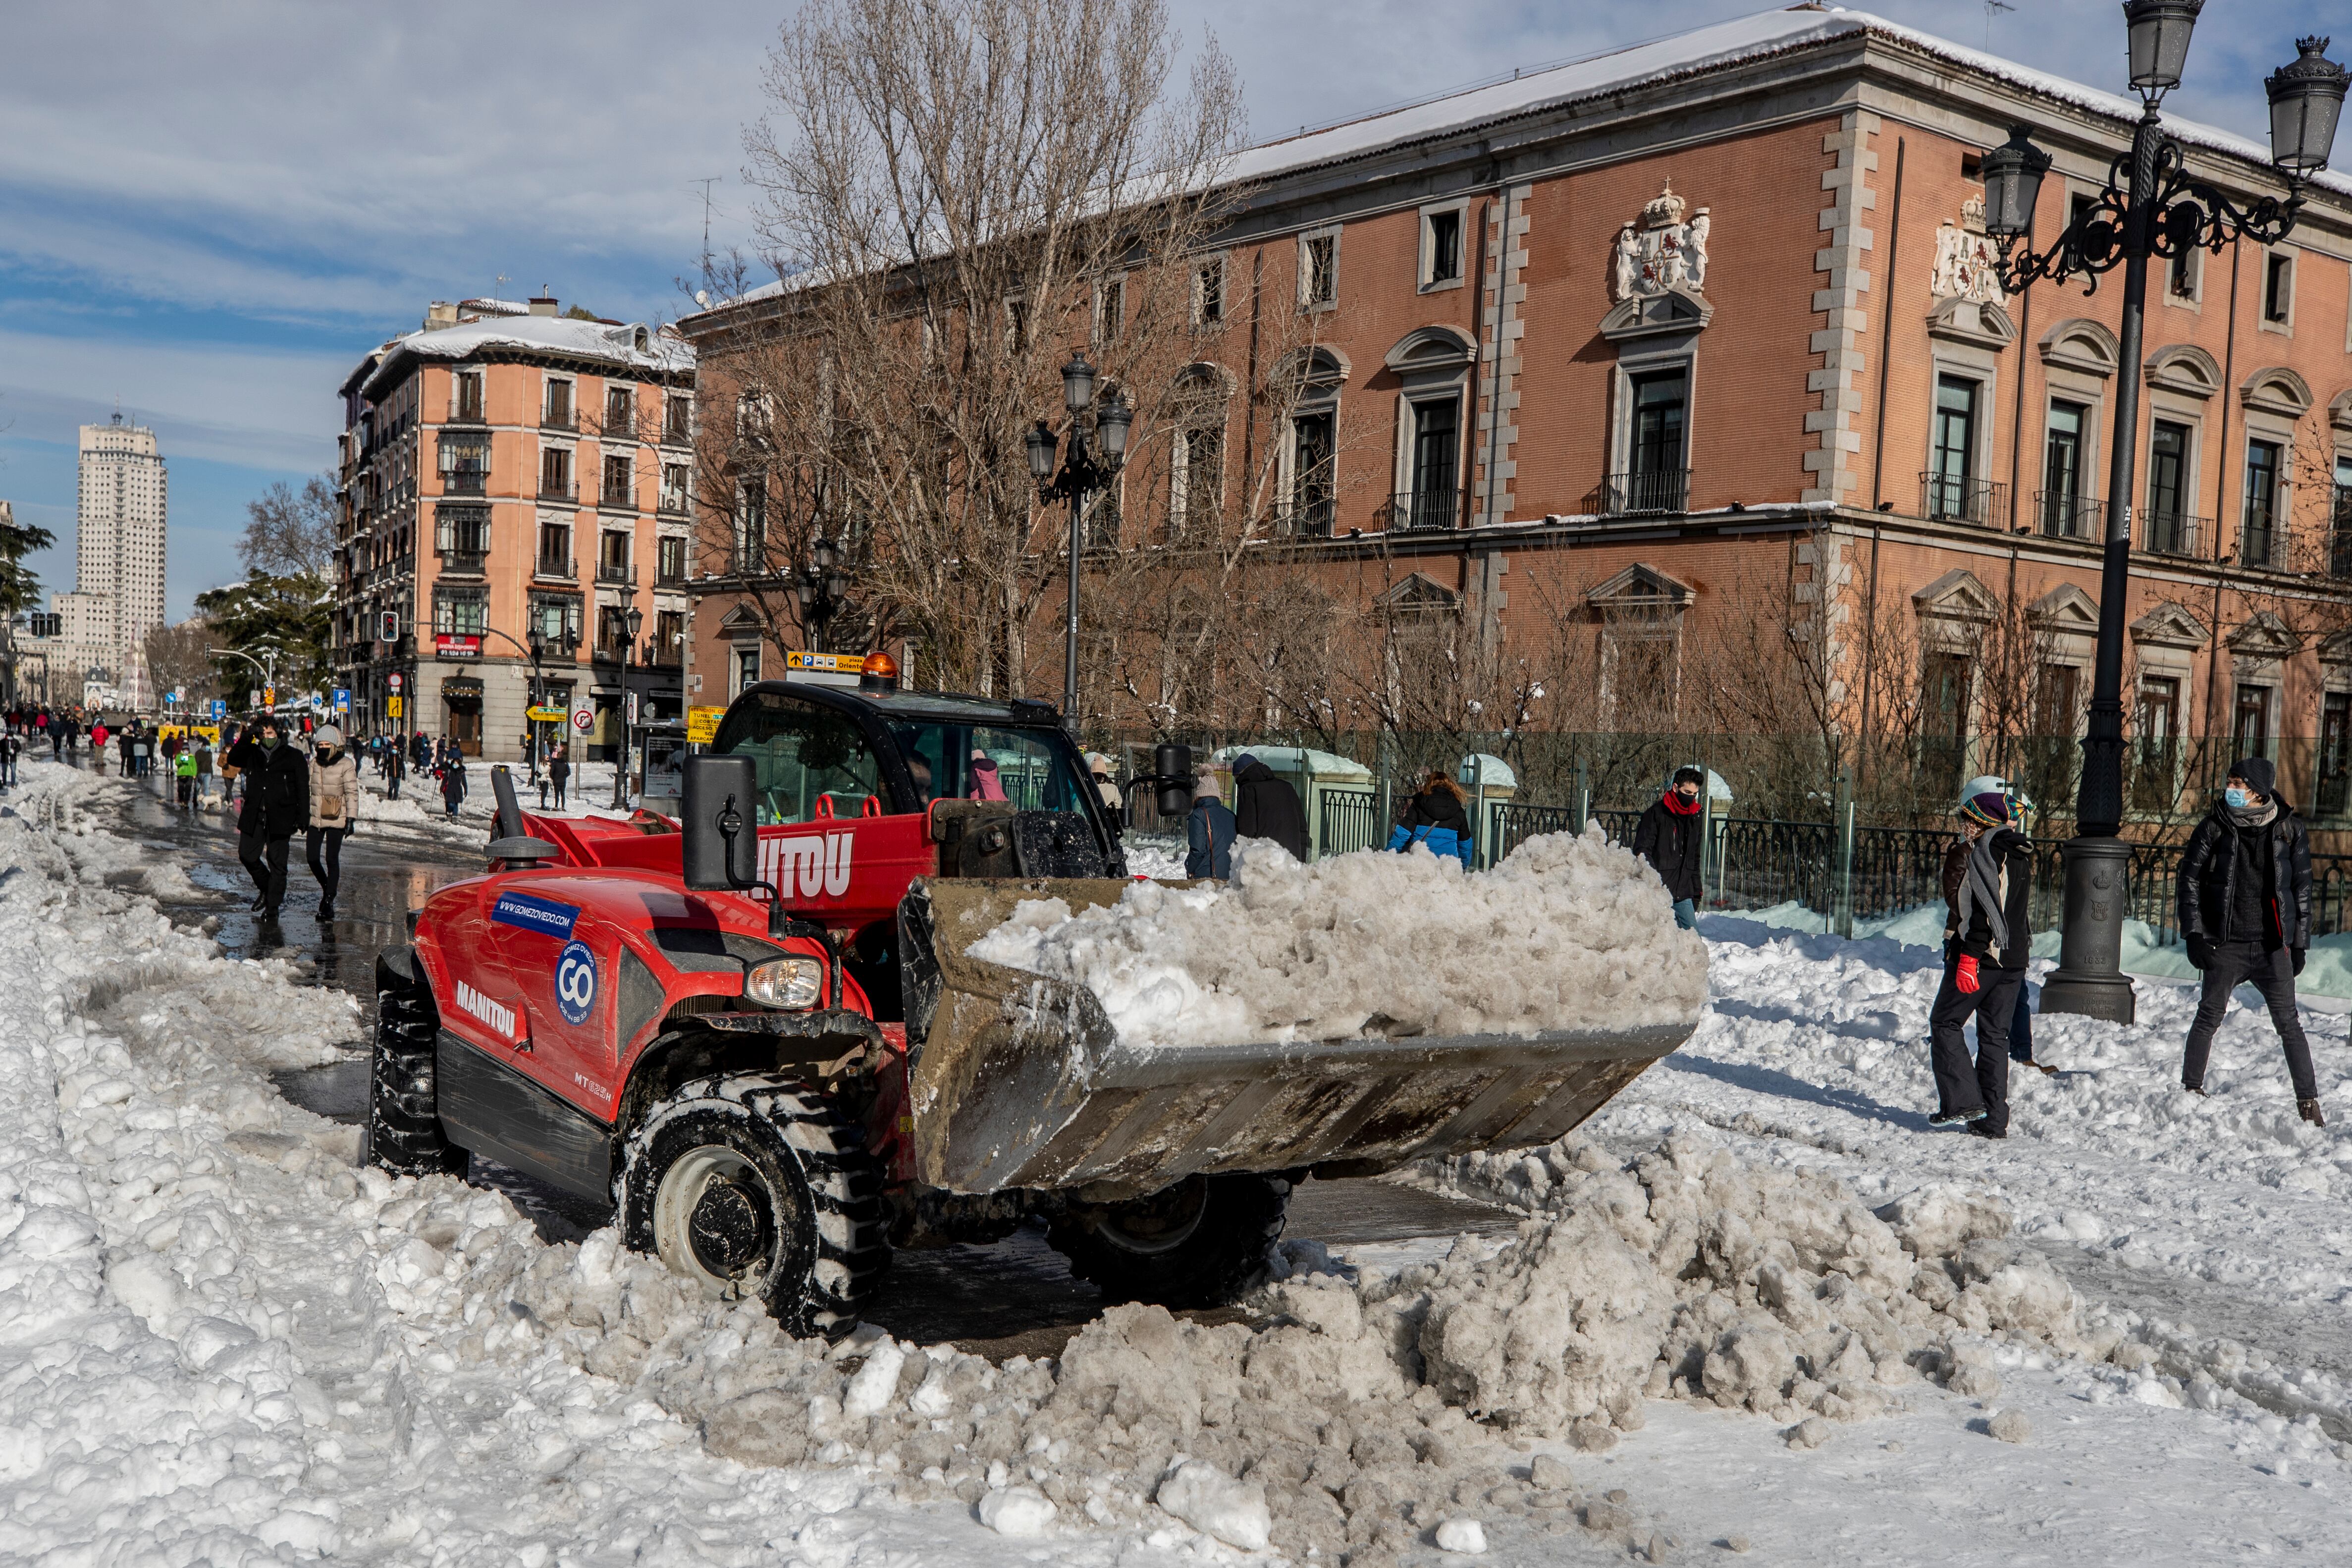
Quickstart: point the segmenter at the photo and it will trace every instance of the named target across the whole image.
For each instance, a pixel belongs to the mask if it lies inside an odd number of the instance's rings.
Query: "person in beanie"
[[[2008,1037],[2030,952],[2031,844],[2013,826],[2007,785],[1999,777],[1980,776],[1964,785],[1958,807],[1963,838],[1946,860],[1948,916],[1945,974],[1931,1011],[1931,1058],[1940,1108],[1928,1121],[1935,1127],[1966,1125],[1976,1135],[2000,1140],[2008,1134]],[[1963,1028],[1972,1016],[1977,1026],[1977,1047],[1972,1067]]]
[[[229,775],[245,779],[244,805],[239,817],[239,858],[258,889],[253,905],[266,921],[275,921],[285,893],[287,859],[292,835],[309,827],[310,797],[308,760],[299,749],[284,739],[281,722],[274,714],[263,714],[248,730],[226,761]]]
[[[1661,799],[1644,811],[1638,822],[1633,847],[1636,855],[1654,868],[1673,899],[1675,922],[1683,930],[1696,930],[1695,908],[1701,890],[1703,812],[1699,798],[1705,781],[1701,771],[1693,765],[1678,768]]]
[[[467,796],[468,779],[462,753],[452,755],[442,767],[440,777],[440,791],[450,820],[455,821],[458,816],[460,805]]]
[[[2309,1047],[2297,1011],[2294,979],[2304,968],[2311,936],[2312,876],[2308,837],[2303,821],[2276,792],[2273,764],[2265,758],[2250,755],[2231,764],[2223,797],[2200,824],[2182,854],[2179,869],[2179,922],[2191,963],[2202,972],[2202,995],[2185,1045],[2183,1087],[2201,1096],[2211,1041],[2235,985],[2250,982],[2263,994],[2284,1050],[2299,1113],[2306,1122],[2324,1127]]]
[[[1193,803],[1186,819],[1188,851],[1184,868],[1187,878],[1230,879],[1230,855],[1236,834],[1234,816],[1221,800],[1213,778],[1203,773],[1195,777]]]

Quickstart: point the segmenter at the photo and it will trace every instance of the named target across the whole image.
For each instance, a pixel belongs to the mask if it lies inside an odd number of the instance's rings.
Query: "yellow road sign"
[[[396,719],[402,716],[402,698],[397,695],[387,697],[387,716]]]
[[[723,706],[689,706],[687,717],[687,738],[689,743],[708,745],[713,742],[725,710]]]
[[[527,718],[532,721],[562,723],[567,720],[567,713],[563,709],[545,706],[537,706],[527,709]]]

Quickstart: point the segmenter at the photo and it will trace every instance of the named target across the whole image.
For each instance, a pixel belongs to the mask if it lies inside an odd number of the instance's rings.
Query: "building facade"
[[[81,671],[80,689],[52,699],[148,711],[156,706],[142,652],[147,632],[163,623],[168,477],[152,429],[125,423],[119,411],[108,423],[79,427],[75,589],[54,594],[52,606],[63,625],[50,664]]]
[[[520,305],[483,300],[432,306],[423,327],[369,353],[344,382],[345,427],[341,456],[341,535],[336,566],[334,663],[361,732],[416,732],[453,738],[470,754],[511,761],[562,736],[603,756],[619,744],[625,684],[643,724],[677,722],[687,621],[687,477],[691,438],[692,353],[677,340],[645,326],[557,314],[557,301],[542,297]],[[593,716],[584,734],[563,721],[526,717],[530,707]],[[634,645],[626,629],[632,608],[642,617]]]
[[[2280,754],[2291,798],[2333,818],[2352,806],[2352,180],[2323,174],[2283,244],[2190,253],[2151,280],[2133,494],[2105,494],[2122,279],[2003,292],[1983,228],[1979,159],[2021,122],[2056,157],[2035,226],[2046,240],[2098,195],[2140,105],[1863,15],[1803,6],[1765,14],[1255,149],[1234,170],[1251,194],[1216,250],[1197,258],[1217,309],[1197,321],[1197,373],[1234,387],[1260,384],[1259,344],[1281,340],[1303,391],[1269,428],[1237,393],[1221,426],[1156,444],[1139,428],[1122,514],[1175,517],[1205,455],[1228,495],[1253,485],[1249,453],[1272,466],[1257,548],[1357,620],[1405,611],[1497,667],[1543,649],[1553,675],[1530,725],[1659,732],[1706,726],[1687,699],[1704,662],[1794,640],[1822,673],[1822,721],[1833,730],[1899,729],[1947,743],[1953,771],[1983,759],[1975,743],[2021,680],[2036,712],[1999,721],[2062,739],[2080,733],[2089,694],[2106,516],[2128,502],[2133,548],[2126,700],[2143,742],[2199,735]],[[2174,121],[2192,171],[2242,204],[2284,192],[2264,149],[2226,132]],[[696,668],[730,668],[759,630],[718,581],[697,612]],[[680,323],[699,339],[754,307],[744,302]],[[1059,660],[1059,633],[1037,637],[1041,668]],[[2189,69],[2223,68],[2210,39]],[[1121,552],[1160,547],[1130,527]]]

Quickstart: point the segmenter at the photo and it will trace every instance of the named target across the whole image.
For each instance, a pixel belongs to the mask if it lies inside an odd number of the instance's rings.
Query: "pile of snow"
[[[1122,847],[1130,875],[1158,880],[1185,879],[1188,875],[1185,867],[1187,847],[1181,836],[1154,835],[1129,831],[1122,834]]]
[[[1453,1036],[1689,1024],[1706,1000],[1706,952],[1701,939],[1675,928],[1667,894],[1654,871],[1595,830],[1530,837],[1491,871],[1470,873],[1419,847],[1406,854],[1359,851],[1302,866],[1276,845],[1255,839],[1236,847],[1232,882],[1181,889],[1139,882],[1115,904],[1073,914],[1062,900],[1024,900],[1004,923],[967,948],[970,956],[1076,983],[1094,992],[1126,1045],[1171,1047],[1255,1040],[1326,1040],[1374,1033]]]

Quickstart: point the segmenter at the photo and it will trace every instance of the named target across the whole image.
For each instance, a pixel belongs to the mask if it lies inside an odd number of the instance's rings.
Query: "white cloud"
[[[165,453],[266,469],[316,472],[329,466],[341,419],[335,390],[362,352],[341,359],[215,345],[177,344],[110,339],[80,340],[0,330],[0,393],[5,393],[13,438],[74,445],[78,425],[104,421],[121,396],[126,415],[154,427]]]

